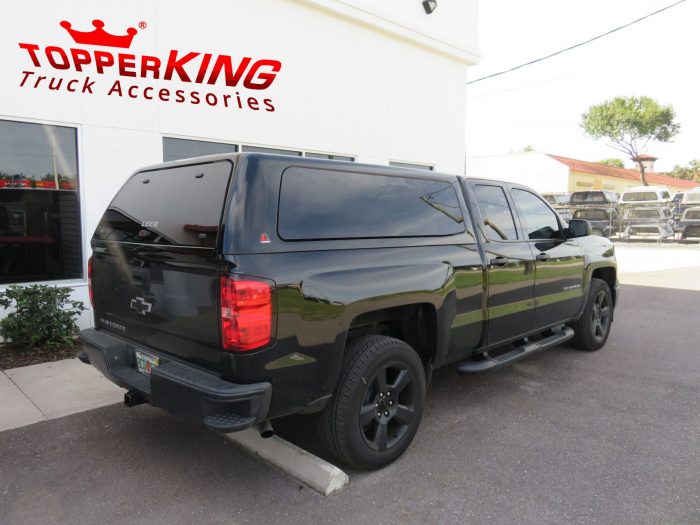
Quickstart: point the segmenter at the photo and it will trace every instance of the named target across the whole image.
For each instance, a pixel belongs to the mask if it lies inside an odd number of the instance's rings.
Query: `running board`
[[[484,360],[478,361],[467,360],[462,362],[457,365],[457,372],[461,375],[477,374],[493,370],[518,361],[528,356],[543,350],[551,348],[567,341],[574,337],[574,331],[569,327],[564,327],[562,330],[555,332],[551,335],[536,342],[530,342],[522,345],[506,353],[492,358],[486,352]]]

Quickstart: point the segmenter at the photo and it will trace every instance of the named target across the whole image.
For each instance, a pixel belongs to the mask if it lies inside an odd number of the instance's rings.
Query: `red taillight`
[[[93,276],[93,256],[91,255],[88,260],[88,275],[89,297],[93,310],[95,305],[94,301],[93,286],[92,278]]]
[[[237,352],[253,350],[269,343],[272,338],[272,285],[262,281],[227,276],[220,279],[221,296],[221,322],[222,342],[224,349]]]

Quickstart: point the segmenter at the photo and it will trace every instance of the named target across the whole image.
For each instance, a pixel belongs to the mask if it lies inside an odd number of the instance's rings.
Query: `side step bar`
[[[564,327],[562,330],[554,332],[553,334],[536,342],[530,342],[520,346],[507,353],[491,358],[486,352],[484,360],[478,361],[465,360],[457,365],[457,370],[458,374],[463,375],[477,374],[493,370],[518,361],[528,356],[543,350],[551,348],[567,341],[574,337],[574,331],[569,327]]]

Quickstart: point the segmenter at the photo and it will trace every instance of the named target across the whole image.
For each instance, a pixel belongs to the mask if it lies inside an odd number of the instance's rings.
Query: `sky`
[[[614,157],[623,159],[628,168],[633,164],[624,154],[586,136],[580,126],[581,116],[589,107],[619,96],[650,96],[662,104],[673,106],[682,129],[670,144],[652,143],[646,153],[658,157],[654,171],[669,171],[677,164],[686,165],[691,159],[700,159],[700,30],[700,0],[687,0],[681,4],[632,26],[582,47],[520,70],[467,86],[467,155],[471,157],[519,152],[529,145],[538,151],[591,161]],[[675,2],[670,0],[480,0],[479,5],[479,30],[480,64],[468,68],[468,80],[473,80],[549,54],[617,27]]]

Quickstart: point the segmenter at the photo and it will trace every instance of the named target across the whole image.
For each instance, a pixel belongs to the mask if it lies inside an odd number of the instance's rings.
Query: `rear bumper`
[[[110,380],[121,387],[133,392],[152,405],[197,422],[216,432],[232,432],[246,429],[267,418],[271,396],[271,383],[237,384],[223,380],[219,376],[169,358],[161,353],[140,345],[136,345],[101,330],[88,329],[81,332],[80,339],[84,354],[81,358],[89,362]],[[142,350],[160,359],[160,364],[152,369],[150,376],[143,375],[136,370],[134,349]]]

